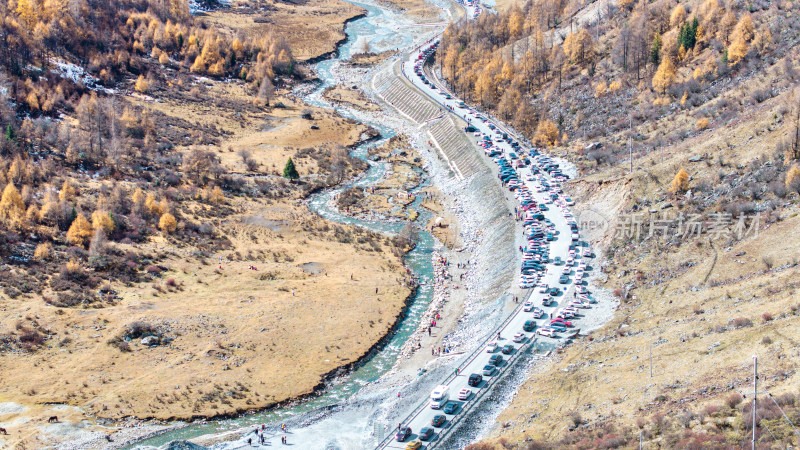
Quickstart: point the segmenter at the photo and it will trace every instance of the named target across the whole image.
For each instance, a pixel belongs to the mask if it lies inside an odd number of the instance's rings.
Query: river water
[[[353,403],[355,395],[365,386],[376,381],[395,365],[401,347],[418,326],[421,316],[427,308],[433,296],[433,279],[432,255],[436,240],[422,226],[417,235],[416,247],[405,256],[405,264],[417,278],[419,286],[397,328],[384,347],[376,351],[351,373],[331,382],[319,395],[291,405],[230,419],[215,420],[186,426],[137,443],[133,448],[163,447],[173,441],[189,439],[204,435],[224,433],[265,424],[273,430],[282,422],[303,423],[317,429],[312,434],[322,439],[311,443],[305,438],[303,448],[362,448],[369,439],[370,431],[365,411],[348,414],[343,406],[345,402]],[[321,84],[304,99],[315,106],[333,107],[322,99],[320,93],[327,87],[337,83],[332,67],[350,58],[355,48],[361,48],[364,40],[368,41],[373,52],[408,48],[413,42],[415,30],[411,23],[400,14],[368,4],[352,1],[350,2],[367,10],[367,15],[348,24],[345,31],[349,40],[340,47],[338,56],[314,65]],[[352,151],[353,155],[368,162],[370,167],[361,177],[345,186],[319,193],[310,200],[309,208],[331,221],[359,226],[381,233],[397,233],[405,225],[401,222],[379,221],[366,221],[342,214],[334,205],[333,196],[352,186],[370,186],[383,177],[389,167],[388,163],[366,161],[369,147],[380,145],[395,135],[395,131],[379,121],[365,121],[381,133],[381,138],[359,146]],[[421,195],[408,207],[419,212],[417,223],[426,224],[432,214],[420,207]],[[336,107],[341,115],[365,122],[363,115],[356,116],[346,108]],[[371,395],[368,409],[374,409],[381,395]],[[214,448],[239,447],[237,443],[219,444]],[[336,410],[340,418],[332,420],[330,416]],[[417,190],[429,184],[427,179]]]

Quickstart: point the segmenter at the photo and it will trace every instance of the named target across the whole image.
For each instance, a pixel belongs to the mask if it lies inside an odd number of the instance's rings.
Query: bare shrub
[[[762,319],[764,322],[768,322],[773,320],[774,319],[771,313],[767,312],[766,312],[762,314]]]
[[[731,322],[734,328],[737,329],[747,327],[749,327],[753,325],[752,321],[746,318],[740,317],[732,320]]]
[[[743,398],[739,393],[733,392],[727,396],[725,400],[725,404],[730,408],[733,409],[735,408],[742,402]]]

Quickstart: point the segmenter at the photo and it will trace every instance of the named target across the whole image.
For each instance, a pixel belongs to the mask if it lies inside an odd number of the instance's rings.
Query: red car
[[[571,321],[567,321],[561,318],[556,318],[550,322],[551,324],[560,323],[567,327],[572,327],[573,325]]]

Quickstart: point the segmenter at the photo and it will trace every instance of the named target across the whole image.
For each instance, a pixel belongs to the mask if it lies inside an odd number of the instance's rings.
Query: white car
[[[491,353],[493,353],[497,351],[498,347],[496,343],[497,342],[492,341],[490,342],[489,342],[485,348],[486,352]]]
[[[571,198],[567,197],[566,196],[565,201],[568,206],[573,206],[575,204],[573,200]]]
[[[532,301],[529,300],[525,302],[525,303],[523,306],[523,311],[528,312],[532,311],[534,308],[535,307]]]
[[[467,388],[463,388],[458,392],[457,397],[460,400],[467,400],[471,396],[472,392],[471,390]]]
[[[547,293],[549,288],[548,284],[546,283],[542,283],[538,285],[538,292],[541,293]]]
[[[587,307],[582,301],[574,300],[569,303],[569,307],[581,308],[585,308]]]
[[[513,336],[512,341],[516,343],[520,343],[524,341],[526,337],[525,333],[519,332]]]
[[[533,312],[533,316],[536,320],[537,319],[541,318],[544,314],[543,310],[537,307],[538,308],[534,308]]]
[[[553,329],[548,327],[544,327],[546,328],[541,328],[536,331],[536,333],[540,335],[549,337],[553,337],[555,333]]]

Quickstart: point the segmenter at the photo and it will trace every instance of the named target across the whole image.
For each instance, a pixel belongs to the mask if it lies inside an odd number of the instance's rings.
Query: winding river
[[[405,256],[405,264],[416,277],[420,284],[403,318],[384,346],[365,359],[354,371],[329,383],[319,395],[291,405],[229,419],[215,420],[189,425],[139,442],[131,448],[162,447],[173,441],[189,439],[203,435],[224,433],[263,424],[273,427],[285,420],[306,415],[309,421],[349,399],[364,386],[377,380],[392,368],[404,343],[416,329],[422,315],[431,301],[433,292],[432,282],[433,272],[431,257],[435,242],[430,234],[421,229],[414,249]],[[317,63],[315,69],[321,82],[315,90],[306,96],[305,101],[316,106],[333,107],[321,99],[321,92],[327,87],[338,83],[331,69],[351,57],[354,48],[367,39],[375,52],[409,47],[413,41],[414,29],[402,15],[370,4],[350,2],[367,10],[366,16],[349,23],[345,30],[348,39],[340,48],[337,57]],[[352,151],[352,155],[369,162],[369,169],[361,177],[344,186],[317,194],[308,202],[311,209],[327,219],[339,223],[357,225],[380,233],[398,233],[404,223],[385,221],[366,221],[342,214],[334,205],[333,196],[353,186],[370,186],[382,178],[389,167],[388,163],[367,161],[368,148],[380,145],[395,135],[395,131],[381,123],[365,121],[380,132],[381,138],[358,146]],[[420,213],[416,223],[426,224],[432,214],[420,207],[421,195],[408,207]],[[347,108],[334,107],[344,117],[357,118]],[[429,183],[426,179],[416,190],[423,188]],[[356,119],[364,122],[363,115]]]

